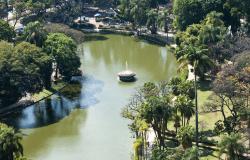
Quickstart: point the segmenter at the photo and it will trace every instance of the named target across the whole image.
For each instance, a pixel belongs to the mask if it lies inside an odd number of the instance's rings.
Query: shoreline
[[[111,29],[77,29],[87,34],[90,33],[111,34],[117,34],[131,36],[135,36],[139,38],[140,39],[148,41],[155,44],[164,46],[167,45],[173,45],[173,39],[174,33],[173,35],[168,37],[160,34],[154,34],[142,33],[139,35],[136,34],[136,31],[127,30],[119,29],[113,29],[109,28]]]
[[[13,104],[6,107],[0,109],[0,119],[3,116],[7,115],[14,112],[24,109],[30,106],[38,103],[54,95],[59,92],[63,89],[69,85],[68,83],[64,82],[65,84],[61,87],[59,89],[55,89],[49,90],[51,92],[45,96],[41,96],[43,97],[36,99],[38,100],[25,100],[19,101]],[[37,94],[40,94],[44,92],[45,91],[42,91]]]
[[[155,34],[141,33],[140,35],[136,35],[136,31],[127,30],[117,29],[92,29],[72,28],[81,31],[84,33],[89,34],[93,33],[108,34],[116,34],[130,36],[134,36],[138,38],[139,39],[147,41],[150,43],[154,43],[156,45],[166,46],[167,45],[173,45],[173,35],[168,37],[164,36],[165,35]],[[61,87],[57,89],[53,89],[53,87],[52,86],[52,90],[44,90],[36,94],[41,94],[46,91],[48,91],[47,95],[37,98],[34,99],[35,93],[34,96],[33,94],[31,99],[23,100],[21,100],[13,104],[6,107],[0,109],[0,118],[5,115],[21,110],[35,104],[52,96],[59,92],[61,90],[69,85],[68,83],[64,82],[65,84]]]

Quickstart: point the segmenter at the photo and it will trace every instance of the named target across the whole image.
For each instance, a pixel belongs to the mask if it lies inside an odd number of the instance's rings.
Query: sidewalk
[[[192,72],[194,69],[192,65],[188,64],[188,71],[189,71],[188,75],[188,79],[186,80],[193,81],[194,81],[195,77],[194,72]]]

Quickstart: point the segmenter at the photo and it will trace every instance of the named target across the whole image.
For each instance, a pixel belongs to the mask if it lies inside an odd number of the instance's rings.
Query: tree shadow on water
[[[33,105],[5,116],[6,117],[1,117],[1,121],[5,123],[18,129],[37,128],[45,126],[56,123],[68,116],[76,109],[84,109],[90,106],[92,106],[99,102],[95,95],[97,93],[101,91],[103,86],[102,82],[91,77],[87,77],[82,80],[78,83],[71,84],[67,89],[67,87],[60,93],[58,93],[38,103]]]
[[[154,40],[144,37],[140,36],[137,36],[135,39],[136,42],[140,42],[141,41],[152,45],[156,45],[160,47],[165,47],[166,45],[166,43]]]
[[[84,40],[85,42],[98,41],[104,41],[110,39],[108,38],[107,37],[102,35],[89,34],[87,35],[86,35]]]

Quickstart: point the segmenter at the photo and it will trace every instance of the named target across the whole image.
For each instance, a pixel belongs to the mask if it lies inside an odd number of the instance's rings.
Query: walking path
[[[188,79],[186,80],[193,81],[194,81],[195,77],[193,70],[194,70],[193,66],[189,64],[188,65],[188,71],[189,71],[188,75]]]
[[[148,132],[147,143],[148,141],[150,148],[152,146],[155,140],[156,136],[154,130],[151,128],[149,128]]]
[[[89,23],[94,25],[96,28],[97,30],[101,24],[103,26],[104,25],[103,22],[96,22],[96,19],[92,17],[93,18],[89,18]]]

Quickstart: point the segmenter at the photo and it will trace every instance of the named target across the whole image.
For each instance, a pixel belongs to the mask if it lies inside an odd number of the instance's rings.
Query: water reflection
[[[116,35],[96,35],[103,36],[107,38],[97,38],[78,46],[79,55],[82,63],[81,69],[86,77],[79,79],[81,86],[76,89],[72,88],[68,88],[59,94],[52,96],[51,99],[25,109],[8,117],[5,117],[7,122],[19,128],[36,128],[34,129],[23,129],[22,132],[26,135],[22,142],[25,149],[25,156],[31,159],[40,160],[53,160],[57,159],[64,160],[74,159],[79,160],[129,160],[133,142],[130,136],[130,132],[127,126],[128,122],[120,116],[120,112],[122,107],[126,105],[130,96],[138,86],[142,86],[144,82],[167,80],[176,75],[176,61],[174,55],[167,53],[166,47],[160,47],[136,40],[132,37]],[[121,83],[117,81],[117,73],[125,69],[125,62],[128,61],[129,68],[137,73],[138,81],[131,83]],[[88,109],[82,109],[88,107]]]
[[[90,35],[86,35],[84,39],[85,42],[96,41],[103,41],[109,39],[107,37],[103,35],[89,34]]]
[[[138,73],[146,73],[145,76],[151,76],[153,81],[154,79],[160,80],[168,80],[168,78],[174,76],[176,73],[176,62],[175,58],[173,54],[167,53],[166,46],[162,47],[155,45],[150,45],[146,42],[142,41],[138,41],[138,39],[127,36],[105,35],[108,39],[105,41],[97,41],[93,43],[89,42],[85,43],[84,50],[85,53],[91,56],[90,58],[92,62],[95,66],[102,66],[107,68],[111,71],[115,70],[116,68],[121,66],[125,70],[125,62],[127,61],[129,65],[129,68],[133,70]]]
[[[50,97],[38,103],[28,107],[20,111],[13,113],[2,118],[2,121],[8,124],[17,128],[23,128],[21,129],[30,128],[36,128],[46,126],[57,122],[66,116],[68,116],[74,109],[79,108],[85,108],[91,105],[98,103],[98,101],[94,94],[101,92],[103,85],[102,81],[96,80],[92,76],[88,76],[78,79],[79,84],[74,83],[64,88],[61,92]]]

